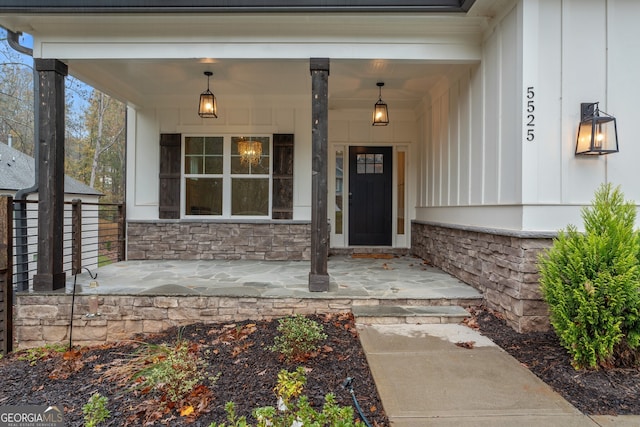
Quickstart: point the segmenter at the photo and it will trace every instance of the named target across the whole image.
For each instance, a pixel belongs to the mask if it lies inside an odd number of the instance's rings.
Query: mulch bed
[[[231,324],[194,324],[180,330],[172,329],[160,334],[136,338],[147,343],[175,343],[179,335],[193,343],[207,361],[207,377],[220,375],[215,384],[204,381],[205,391],[202,401],[208,403],[194,416],[180,416],[178,407],[158,412],[158,401],[148,395],[125,391],[122,385],[105,377],[109,367],[121,364],[140,347],[140,343],[129,341],[82,349],[69,357],[53,351],[32,364],[18,358],[25,353],[15,353],[0,360],[0,406],[35,404],[63,405],[65,409],[67,425],[78,426],[83,425],[82,407],[93,393],[97,392],[109,398],[110,419],[101,425],[117,426],[149,424],[207,426],[213,421],[225,422],[224,403],[234,401],[238,414],[249,416],[253,408],[276,404],[273,390],[278,372],[282,369],[294,370],[299,364],[307,369],[307,384],[304,392],[316,408],[320,408],[327,393],[335,393],[339,405],[352,406],[351,395],[341,386],[347,377],[354,377],[354,392],[372,426],[387,426],[388,422],[355,330],[353,317],[349,314],[310,317],[322,324],[328,337],[321,350],[303,363],[288,364],[266,347],[273,345],[278,321],[248,321]],[[569,354],[561,347],[554,332],[519,334],[509,327],[500,316],[477,307],[469,324],[494,341],[585,414],[616,415],[640,415],[640,372],[639,368],[577,371],[571,366]]]
[[[99,393],[109,398],[107,407],[112,417],[101,425],[117,426],[128,425],[171,425],[207,426],[213,421],[226,422],[225,402],[234,401],[237,414],[249,416],[253,408],[277,405],[274,389],[280,369],[292,371],[302,365],[306,369],[307,383],[303,392],[316,409],[321,409],[326,393],[334,393],[340,406],[354,406],[351,394],[342,385],[347,377],[353,378],[354,393],[367,419],[373,426],[387,426],[388,422],[355,329],[354,320],[351,314],[309,316],[321,323],[327,336],[319,352],[303,362],[289,364],[267,348],[272,345],[277,334],[278,321],[248,321],[229,324],[193,324],[180,330],[172,329],[160,334],[136,338],[147,343],[162,343],[175,344],[179,334],[194,345],[196,349],[207,361],[207,378],[220,374],[215,385],[204,379],[200,401],[206,403],[195,415],[181,417],[179,408],[159,411],[158,396],[127,391],[123,386],[105,376],[110,367],[120,365],[142,345],[131,341],[82,349],[74,354],[51,353],[31,365],[28,361],[18,360],[22,353],[15,353],[0,360],[0,406],[27,405],[63,405],[65,410],[66,425],[83,426],[82,407],[93,393]]]
[[[597,370],[576,370],[572,367],[570,355],[560,344],[554,331],[519,334],[506,325],[505,321],[493,313],[479,309],[474,311],[474,321],[482,334],[488,337],[520,362],[582,412],[591,415],[640,415],[640,368]]]

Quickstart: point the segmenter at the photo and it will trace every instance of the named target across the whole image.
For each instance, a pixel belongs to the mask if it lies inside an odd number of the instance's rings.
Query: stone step
[[[372,324],[405,324],[403,323],[418,324],[459,323],[471,315],[465,309],[459,306],[395,306],[387,305],[379,306],[353,306],[352,311],[357,323]]]

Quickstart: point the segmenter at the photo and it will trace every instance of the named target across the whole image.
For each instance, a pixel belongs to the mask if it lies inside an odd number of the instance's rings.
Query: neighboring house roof
[[[16,191],[30,187],[34,185],[35,163],[35,159],[3,143],[0,143],[0,191]],[[103,194],[93,188],[65,175],[64,187],[67,194],[76,194],[102,196]]]

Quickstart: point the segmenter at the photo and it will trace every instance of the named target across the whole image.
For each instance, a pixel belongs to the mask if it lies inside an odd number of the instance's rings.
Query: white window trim
[[[180,192],[180,217],[184,219],[235,219],[250,220],[254,219],[259,220],[271,219],[272,215],[273,193],[273,136],[270,134],[244,133],[238,132],[233,134],[227,133],[183,134],[181,143]],[[269,174],[231,174],[231,138],[241,136],[253,137],[268,138],[269,142]],[[185,140],[192,137],[223,137],[223,174],[185,174]],[[268,211],[267,215],[252,216],[246,215],[231,215],[231,186],[232,178],[268,179]],[[203,178],[222,178],[223,182],[222,211],[222,215],[186,215],[186,179],[194,177]]]

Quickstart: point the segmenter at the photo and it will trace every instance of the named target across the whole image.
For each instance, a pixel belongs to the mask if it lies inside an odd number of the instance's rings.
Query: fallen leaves
[[[82,397],[88,393],[83,387],[89,387],[109,396],[110,409],[116,414],[118,425],[208,425],[214,419],[219,421],[224,402],[234,400],[243,414],[250,414],[252,408],[273,404],[272,385],[280,364],[276,354],[266,349],[274,342],[275,322],[259,320],[230,322],[206,325],[202,324],[187,326],[180,335],[188,344],[189,353],[196,352],[207,362],[202,369],[206,376],[193,392],[174,403],[169,401],[162,390],[153,389],[142,381],[134,385],[135,392],[123,392],[132,387],[132,382],[126,380],[134,371],[126,366],[132,358],[144,352],[148,345],[159,346],[175,342],[176,330],[160,335],[137,337],[137,341],[129,340],[124,344],[102,345],[54,356],[54,359],[38,365],[40,382],[29,382],[28,378],[17,377],[25,384],[25,391],[42,399],[48,390],[56,389],[62,395],[73,395],[76,403],[68,406],[69,399],[63,402],[71,425],[81,425],[82,414],[80,410]],[[374,421],[385,417],[382,407],[376,399],[372,379],[365,380],[366,361],[361,350],[357,348],[357,333],[353,316],[349,311],[325,315],[317,315],[312,318],[323,322],[329,338],[320,343],[315,359],[304,361],[305,372],[313,379],[313,398],[319,400],[348,374],[363,378],[362,385],[357,391],[364,408],[373,416],[369,420],[375,427],[389,424]],[[84,363],[84,367],[65,380],[61,370],[54,374],[56,382],[53,388],[47,376],[62,363],[67,364]],[[166,355],[157,353],[136,368],[143,369],[167,359]],[[338,397],[343,405],[351,405],[350,395],[341,391]],[[264,383],[270,386],[264,390],[260,388]]]
[[[474,315],[473,317],[469,317],[464,319],[462,322],[462,323],[471,328],[476,330],[480,329],[477,319]]]
[[[459,342],[455,343],[456,346],[467,349],[473,349],[475,346],[475,341],[469,341],[465,342]]]

